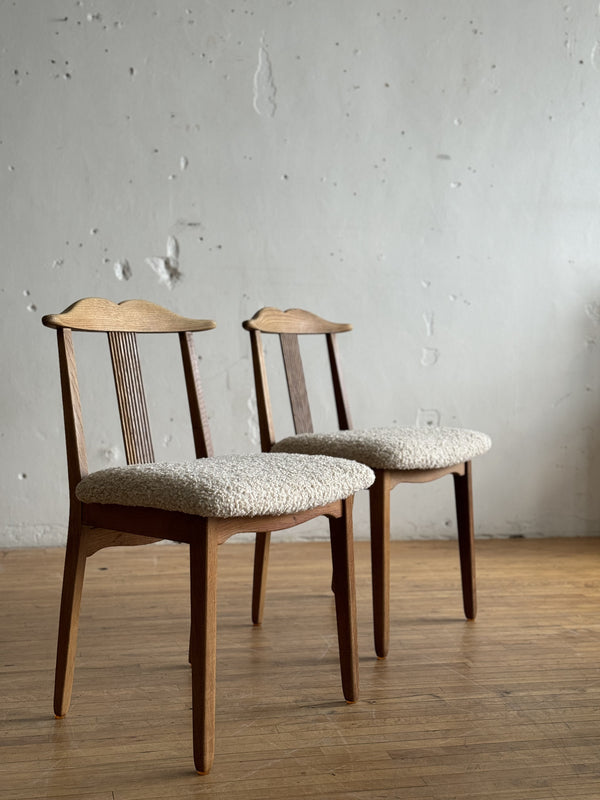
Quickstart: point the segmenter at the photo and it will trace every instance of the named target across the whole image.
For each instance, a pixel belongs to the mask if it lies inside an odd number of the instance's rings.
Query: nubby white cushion
[[[107,468],[88,475],[76,487],[77,498],[82,502],[147,507],[211,517],[229,518],[280,515],[300,512],[344,498],[372,485],[375,476],[371,469],[362,464],[338,458],[281,453],[220,456],[179,463],[156,463]]]
[[[271,451],[313,454],[327,454],[332,456],[356,460],[373,468],[403,470],[444,468],[467,461],[488,451],[491,446],[491,439],[486,434],[466,429],[443,427],[378,427],[373,428],[327,433],[300,434],[285,438],[274,445]]]

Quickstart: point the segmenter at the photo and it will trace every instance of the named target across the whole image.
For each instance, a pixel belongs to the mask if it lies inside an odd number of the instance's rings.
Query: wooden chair
[[[59,626],[55,684],[55,714],[59,719],[67,713],[71,698],[80,603],[86,559],[102,548],[117,545],[140,545],[167,539],[190,544],[191,648],[194,758],[197,771],[204,775],[211,767],[214,751],[217,546],[241,531],[268,531],[286,529],[320,514],[329,518],[332,558],[336,584],[335,600],[343,694],[350,703],[358,698],[358,685],[351,511],[354,491],[369,485],[374,476],[364,465],[348,469],[350,462],[339,459],[314,460],[305,456],[260,454],[213,457],[192,334],[216,327],[213,321],[183,318],[153,304],[135,299],[118,305],[99,297],[80,300],[58,315],[44,316],[43,324],[57,331],[68,463],[70,510]],[[183,463],[155,463],[136,338],[138,333],[178,334],[195,446],[196,460]],[[107,333],[128,466],[113,467],[88,474],[83,427],[72,331]]]
[[[398,483],[425,483],[452,474],[454,481],[464,612],[468,619],[476,618],[476,602],[473,511],[472,504],[471,459],[489,450],[492,442],[486,434],[463,429],[403,427],[375,428],[353,431],[348,403],[343,385],[335,335],[352,330],[351,324],[337,324],[300,309],[281,310],[267,306],[242,324],[250,332],[262,451],[269,452],[317,453],[353,459],[369,465],[377,476],[370,489],[371,556],[375,651],[380,658],[387,656],[389,645],[389,590],[390,492]],[[339,427],[339,431],[325,434],[314,433],[299,344],[299,335],[323,334],[326,339]],[[277,334],[280,341],[296,435],[276,442],[261,334]],[[252,613],[255,624],[262,620],[268,560],[269,534],[260,532],[256,538]]]

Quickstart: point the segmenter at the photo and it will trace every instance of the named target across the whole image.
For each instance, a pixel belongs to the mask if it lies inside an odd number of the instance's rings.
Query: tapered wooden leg
[[[384,658],[388,655],[389,643],[389,604],[390,570],[390,474],[384,470],[375,470],[376,478],[369,491],[371,536],[371,559],[373,610],[374,638],[376,655],[380,658]]]
[[[54,703],[54,713],[59,719],[67,714],[71,699],[76,652],[79,617],[86,559],[83,540],[84,536],[79,521],[70,520],[64,568],[59,624],[55,678]]]
[[[195,768],[201,774],[209,773],[214,756],[215,720],[216,641],[217,539],[208,526],[205,532],[199,532],[198,541],[190,544],[191,613],[193,622],[191,626],[191,649],[193,729],[193,743]]]
[[[265,598],[271,534],[268,532],[256,534],[254,557],[254,567],[252,597],[252,622],[256,625],[261,624],[263,619],[264,605]]]
[[[342,685],[345,699],[349,702],[358,701],[359,691],[358,658],[356,618],[356,609],[352,518],[353,496],[343,501],[343,515],[339,518],[329,518],[333,571],[335,586],[335,600]]]
[[[474,521],[473,516],[471,466],[471,462],[465,462],[465,475],[454,475],[454,481],[458,534],[464,612],[467,619],[475,619],[477,611],[475,564]]]

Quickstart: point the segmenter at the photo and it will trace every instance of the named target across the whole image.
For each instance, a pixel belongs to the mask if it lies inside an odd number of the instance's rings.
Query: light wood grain
[[[336,334],[327,332],[326,337],[330,367],[338,420],[339,430],[348,430],[352,429],[352,423],[349,405],[343,380]]]
[[[75,356],[71,331],[67,329],[58,329],[57,336],[61,390],[63,401],[63,420],[65,433],[70,499],[72,505],[76,504],[75,489],[77,485],[88,473],[88,466],[84,430]]]
[[[275,442],[274,427],[270,397],[262,339],[260,331],[251,329],[250,334],[253,369],[257,402],[258,417],[261,445],[262,452],[269,452]]]
[[[185,318],[174,313],[169,310],[145,300],[128,300],[117,304],[104,298],[91,297],[82,299],[72,304],[61,313],[45,315],[42,319],[44,325],[51,328],[68,328],[72,330],[103,332],[113,331],[155,333],[170,333],[184,331],[198,332],[214,329],[216,325],[215,321]]]
[[[279,336],[280,341],[288,388],[295,433],[313,433],[313,427],[306,384],[297,335],[284,333]]]
[[[108,338],[116,390],[127,464],[150,463],[154,461],[154,453],[136,337],[136,333],[129,331],[108,331]]]
[[[198,362],[192,332],[187,331],[179,333],[179,337],[191,420],[196,458],[210,457],[214,454],[211,436],[198,367]]]
[[[299,309],[289,309],[285,311],[272,307],[265,307],[260,310],[249,320],[245,321],[243,325],[246,330],[255,330],[267,333],[312,334],[323,334],[345,332],[352,330],[352,326],[348,324],[331,322],[305,310]]]
[[[170,800],[203,797],[226,800],[522,800],[598,800],[600,781],[600,703],[598,661],[600,649],[600,539],[478,541],[479,613],[476,621],[465,621],[455,585],[460,576],[455,542],[391,542],[391,655],[378,661],[372,651],[369,543],[355,542],[362,699],[350,706],[340,694],[328,544],[324,543],[278,543],[273,539],[268,590],[269,615],[262,626],[252,626],[248,614],[253,546],[232,542],[219,549],[216,721],[217,755],[211,774],[199,779],[189,757],[192,674],[186,663],[189,626],[188,547],[181,545],[103,550],[87,562],[72,710],[64,720],[54,720],[51,705],[55,631],[63,556],[61,548],[0,552],[0,698],[0,796],[9,800]]]

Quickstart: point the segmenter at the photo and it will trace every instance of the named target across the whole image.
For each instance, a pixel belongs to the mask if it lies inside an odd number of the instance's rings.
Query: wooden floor
[[[456,546],[453,542],[393,543],[392,648],[387,661],[377,661],[372,650],[368,544],[357,544],[357,580],[362,701],[354,705],[344,704],[339,683],[328,545],[321,543],[280,543],[273,546],[265,623],[258,629],[249,624],[251,544],[228,544],[220,549],[216,759],[209,777],[194,774],[191,750],[190,671],[187,662],[188,619],[187,554],[184,546],[151,546],[100,552],[88,564],[72,708],[66,720],[53,720],[51,708],[54,650],[63,552],[59,549],[0,552],[0,797],[5,800],[167,800],[174,798],[369,800],[542,800],[600,798],[600,539],[532,540],[518,539],[478,543],[479,617],[473,624],[462,619]]]

